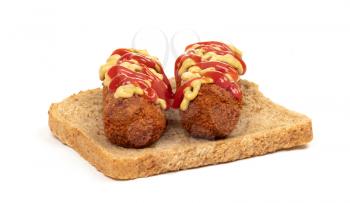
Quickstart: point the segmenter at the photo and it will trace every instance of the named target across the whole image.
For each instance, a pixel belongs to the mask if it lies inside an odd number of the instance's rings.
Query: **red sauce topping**
[[[228,45],[220,42],[210,41],[207,42],[201,42],[189,45],[186,48],[186,53],[178,57],[175,63],[175,68],[174,72],[176,81],[177,90],[174,96],[173,108],[179,108],[184,96],[184,91],[186,87],[189,87],[194,80],[199,80],[204,77],[213,79],[213,83],[226,90],[230,92],[233,97],[239,101],[243,100],[242,99],[242,94],[239,85],[236,83],[239,79],[239,75],[236,68],[229,64],[224,62],[216,61],[209,61],[204,59],[200,56],[195,54],[195,49],[201,49],[203,53],[213,52],[218,55],[224,55],[228,54],[233,56],[235,58],[241,63],[243,70],[243,75],[246,70],[246,66],[241,58],[240,54],[231,49]],[[194,65],[190,66],[196,66],[203,70],[210,68],[213,68],[213,70],[208,70],[201,73],[201,78],[196,78],[185,81],[182,85],[181,80],[181,76],[179,75],[179,71],[184,61],[189,58],[190,58],[194,61]],[[233,82],[229,80],[228,76],[232,78]]]
[[[176,86],[179,87],[181,82],[181,79],[179,75],[179,70],[181,66],[185,60],[190,58],[191,59],[196,63],[198,63],[202,61],[202,58],[199,56],[192,53],[185,53],[187,54],[180,55],[177,59],[175,63],[175,71],[174,73],[176,82]]]
[[[159,98],[166,101],[166,108],[169,108],[172,96],[173,95],[170,83],[168,79],[164,73],[162,66],[155,60],[142,54],[133,52],[132,50],[126,49],[116,49],[111,55],[117,54],[121,56],[117,62],[116,65],[110,68],[107,73],[108,76],[111,80],[108,87],[110,92],[115,92],[118,87],[124,85],[128,84],[132,84],[141,88],[144,92],[143,96],[150,100],[154,102]],[[142,68],[138,72],[134,71],[127,68],[122,65],[123,62],[128,62],[132,64],[137,64]],[[162,75],[162,79],[155,75],[150,69],[154,69],[157,72]]]

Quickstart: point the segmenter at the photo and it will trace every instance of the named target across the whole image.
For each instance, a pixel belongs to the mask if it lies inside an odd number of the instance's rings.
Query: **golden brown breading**
[[[238,121],[240,113],[241,107],[241,103],[236,100],[229,92],[214,84],[204,84],[201,88],[197,96],[194,100],[190,102],[188,109],[185,111],[180,110],[180,114],[183,127],[188,131],[191,136],[196,137],[208,139],[218,139],[227,137],[235,127]]]
[[[134,148],[140,148],[148,146],[154,143],[160,138],[166,127],[166,119],[164,113],[158,105],[141,96],[133,96],[129,98],[120,98],[116,99],[112,92],[111,94],[105,86],[103,92],[103,116],[105,136],[113,143],[123,147]]]

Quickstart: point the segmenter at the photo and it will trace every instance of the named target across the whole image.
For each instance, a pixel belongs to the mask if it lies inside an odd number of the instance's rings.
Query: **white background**
[[[283,1],[275,0],[235,2],[214,0],[210,1],[124,1],[18,1],[2,0],[0,4],[0,86],[1,94],[0,117],[1,121],[0,158],[0,202],[122,202],[126,201],[179,202],[251,202],[349,202],[350,174],[349,160],[350,148],[349,118],[350,110],[349,53],[350,41],[350,2],[345,0],[319,1]],[[115,181],[104,176],[71,149],[52,137],[47,125],[49,105],[81,90],[99,87],[98,69],[114,48],[130,47],[137,32],[135,42],[136,48],[146,48],[162,60],[167,57],[165,71],[171,76],[175,55],[170,51],[173,47],[178,55],[187,43],[196,42],[196,32],[201,40],[217,40],[233,43],[243,51],[248,70],[244,78],[258,83],[263,93],[276,102],[307,115],[313,119],[314,140],[306,148],[281,152],[230,163],[128,181]],[[163,33],[168,41],[167,45]]]

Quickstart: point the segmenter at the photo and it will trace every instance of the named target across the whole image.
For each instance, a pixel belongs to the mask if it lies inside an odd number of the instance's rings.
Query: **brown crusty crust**
[[[108,88],[104,87],[103,90],[103,110],[104,132],[108,139],[113,143],[123,147],[132,148],[140,148],[148,146],[159,140],[166,127],[166,120],[164,112],[155,104],[141,96],[135,96],[128,98],[120,98],[116,99],[113,94],[108,91]]]
[[[311,120],[304,115],[291,111],[272,102],[261,94],[255,84],[241,79],[241,85],[244,97],[240,118],[236,128],[228,138],[214,141],[192,138],[181,127],[177,111],[170,110],[166,113],[169,123],[165,132],[159,141],[149,147],[141,149],[124,148],[111,144],[104,135],[103,124],[102,90],[98,89],[84,91],[69,97],[59,103],[52,104],[49,110],[49,125],[53,135],[57,137],[61,142],[70,146],[105,175],[115,179],[133,179],[141,177],[145,177],[168,172],[227,162],[265,154],[306,144],[311,141],[313,137]]]
[[[239,118],[241,107],[241,103],[236,100],[229,92],[218,86],[214,84],[206,84],[201,87],[199,92],[196,98],[192,101],[190,103],[186,111],[180,111],[182,126],[188,131],[191,136],[200,138],[211,139],[215,139],[226,138],[235,128]]]

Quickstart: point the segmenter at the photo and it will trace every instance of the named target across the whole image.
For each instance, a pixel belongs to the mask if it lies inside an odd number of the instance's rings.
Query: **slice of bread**
[[[311,121],[308,117],[286,109],[273,103],[259,92],[256,84],[243,80],[240,82],[244,96],[244,103],[239,122],[237,127],[227,139],[211,141],[189,137],[179,122],[178,111],[172,110],[167,111],[168,125],[166,131],[160,140],[148,148],[140,149],[130,149],[119,147],[110,143],[104,136],[102,116],[102,89],[87,90],[71,96],[59,103],[52,104],[49,110],[49,125],[53,134],[62,142],[75,150],[105,175],[115,179],[131,179],[149,176],[167,172],[227,162],[264,154],[306,144],[312,140],[312,128]]]

